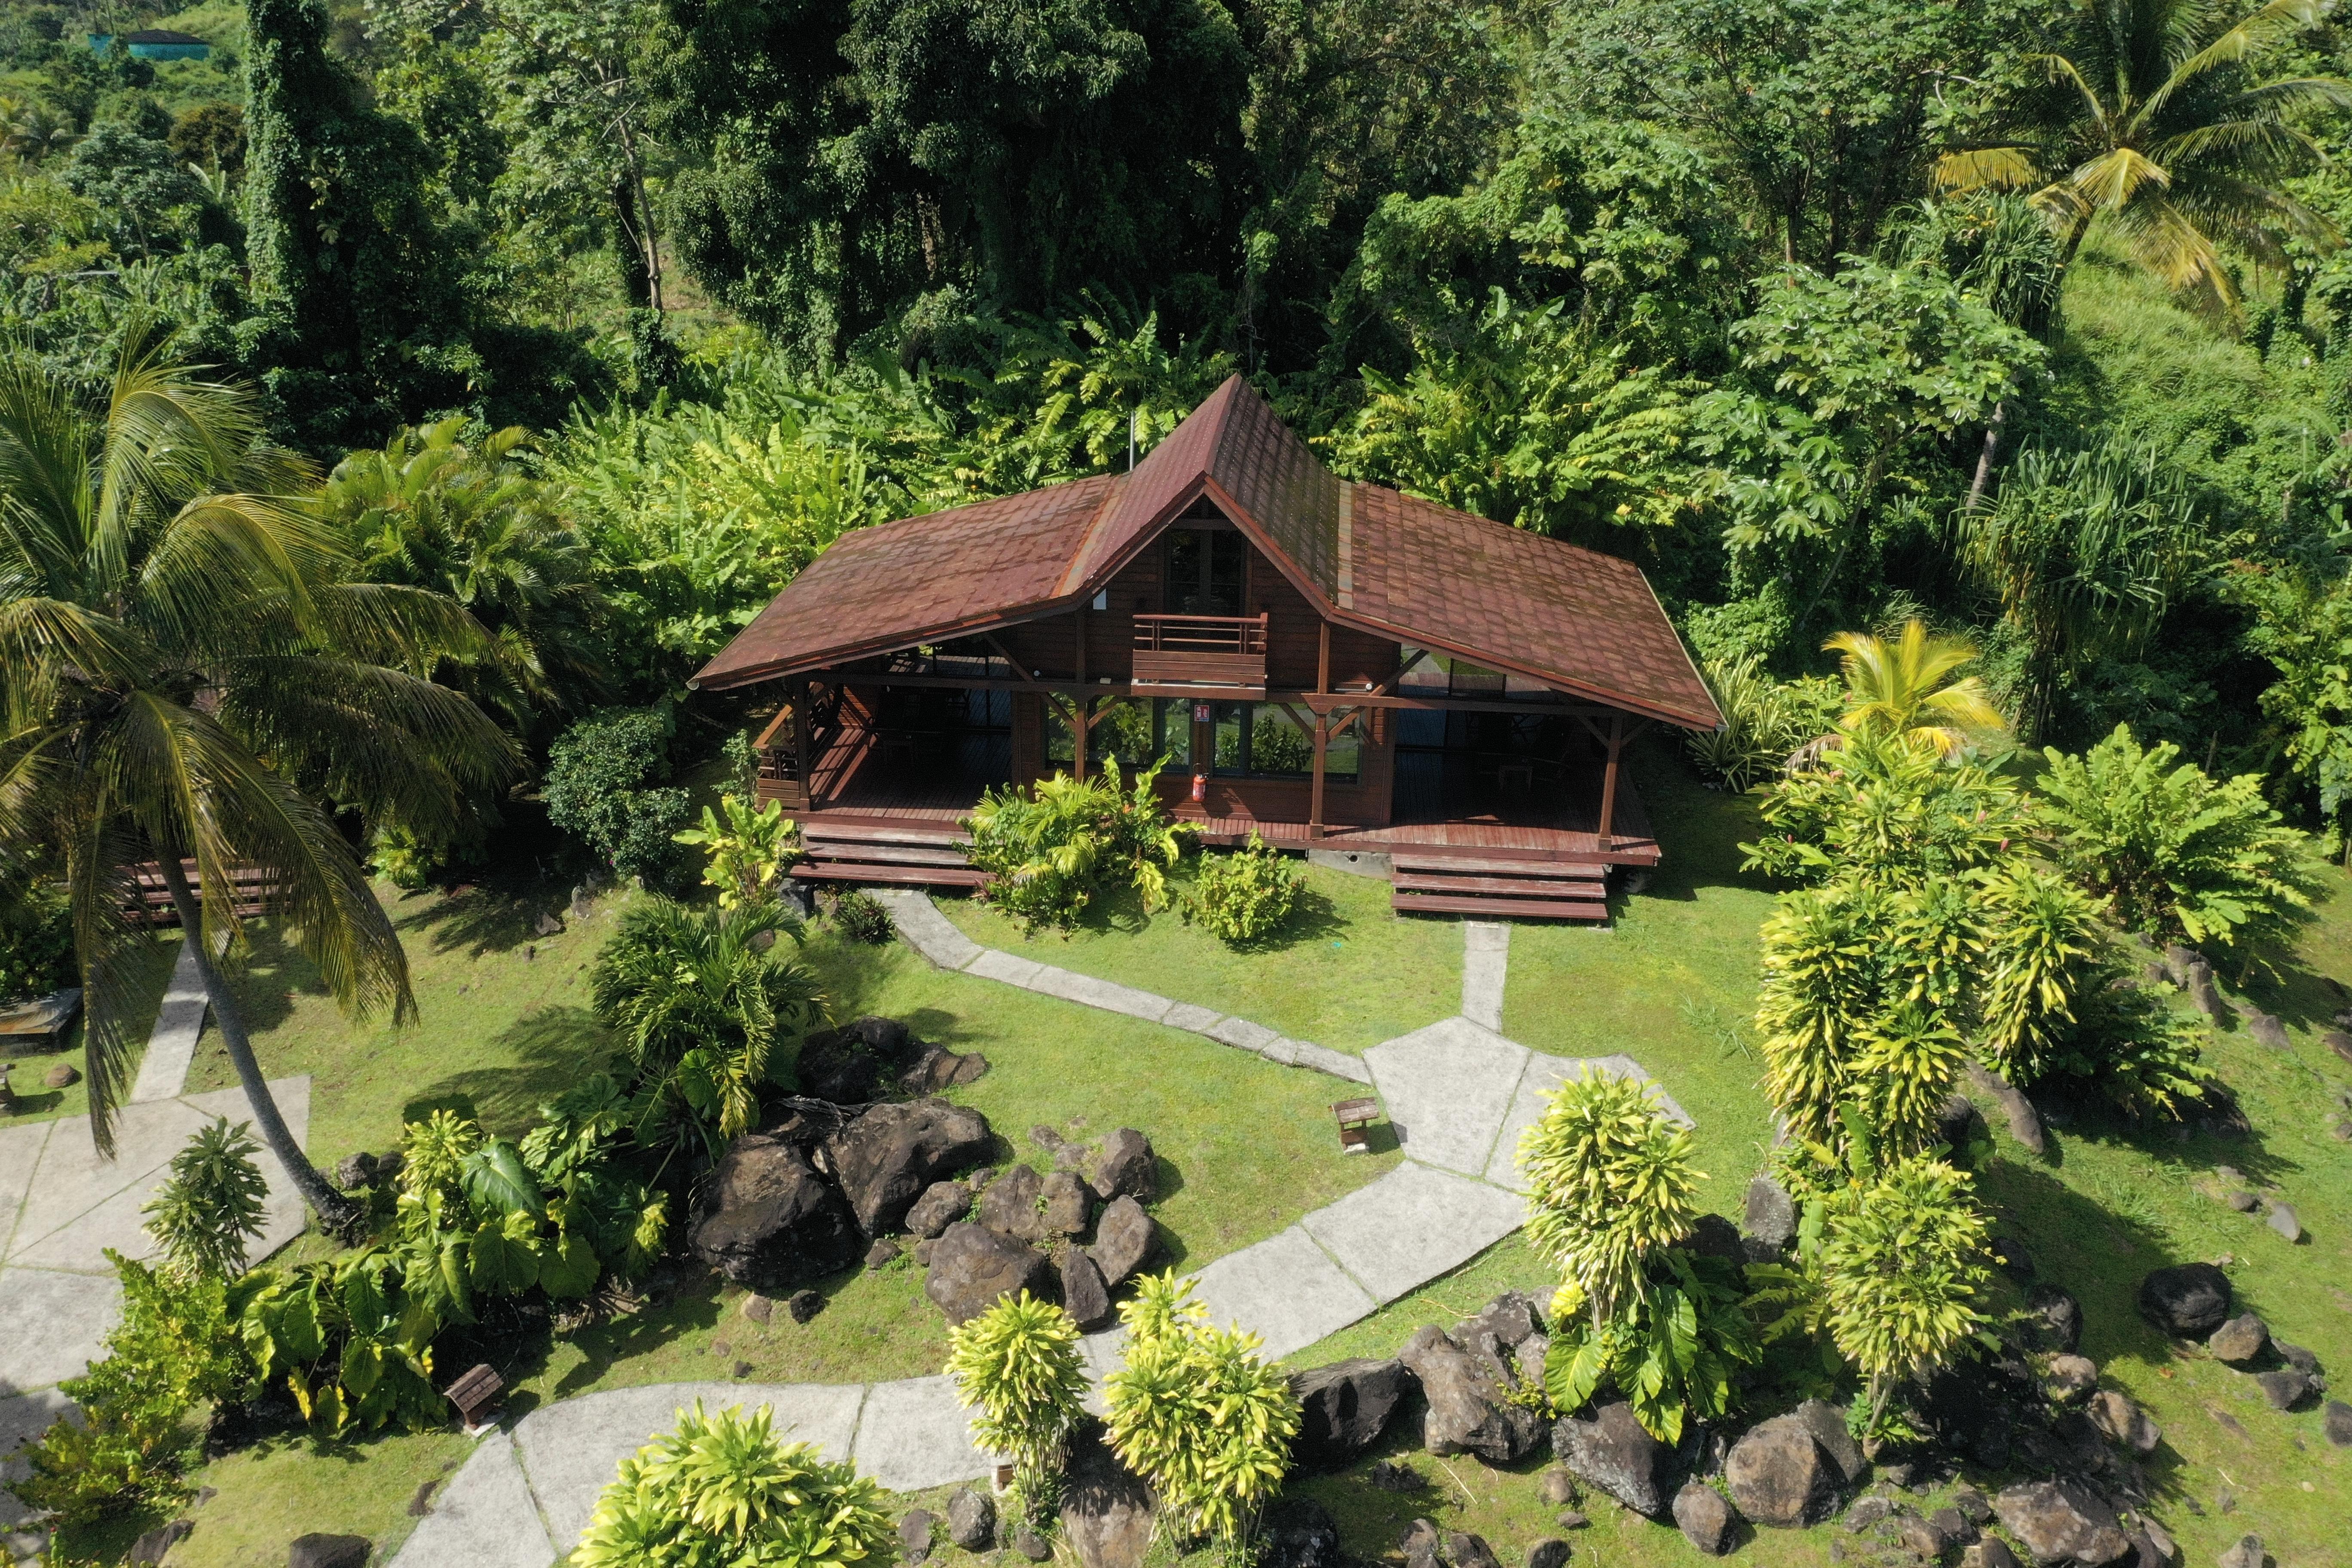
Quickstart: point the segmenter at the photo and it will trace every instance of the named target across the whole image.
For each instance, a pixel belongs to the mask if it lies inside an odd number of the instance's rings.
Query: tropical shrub
[[[571,726],[551,745],[542,794],[553,825],[581,840],[622,876],[637,878],[652,887],[663,887],[675,873],[679,857],[674,836],[687,824],[688,792],[669,786],[668,720],[656,710],[605,712]]]
[[[1941,1161],[1916,1155],[1894,1163],[1867,1184],[1854,1184],[1828,1201],[1826,1227],[1813,1263],[1821,1283],[1824,1321],[1832,1340],[1864,1377],[1871,1429],[1881,1427],[1895,1394],[1947,1362],[1988,1323],[1979,1301],[1990,1276],[1986,1220],[1973,1205],[1970,1177]]]
[[[1204,858],[1192,889],[1179,903],[1184,921],[1202,924],[1224,942],[1236,945],[1256,941],[1276,931],[1295,911],[1304,892],[1304,878],[1289,859],[1269,847],[1255,831],[1241,852]]]
[[[244,1269],[248,1241],[261,1233],[267,1184],[255,1158],[261,1152],[246,1123],[232,1128],[226,1118],[218,1118],[197,1131],[171,1163],[169,1177],[153,1200],[142,1208],[147,1230],[162,1247],[176,1277],[229,1279]]]
[[[1178,862],[1190,825],[1171,821],[1154,790],[1160,765],[1145,768],[1126,784],[1116,758],[1105,758],[1101,774],[1080,781],[1060,773],[1026,793],[1014,784],[991,788],[966,821],[970,863],[994,874],[995,879],[980,896],[1021,921],[1025,931],[1073,924],[1098,891],[1115,876],[1137,889],[1147,911],[1159,906],[1166,897],[1165,868]]]
[[[1843,696],[1835,681],[1816,678],[1778,683],[1763,669],[1761,655],[1752,653],[1734,658],[1706,660],[1701,671],[1725,720],[1721,730],[1686,731],[1685,745],[1695,765],[1712,786],[1737,795],[1780,770],[1790,753],[1833,727]]]
[[[1260,1359],[1258,1336],[1211,1327],[1188,1279],[1180,1284],[1171,1272],[1142,1280],[1137,1298],[1120,1309],[1129,1336],[1122,1367],[1106,1380],[1108,1440],[1120,1461],[1154,1489],[1161,1512],[1184,1537],[1210,1537],[1227,1568],[1244,1568],[1259,1512],[1280,1487],[1302,1416],[1285,1372]]]
[[[861,889],[850,889],[836,894],[827,904],[827,914],[842,935],[852,941],[873,945],[889,942],[896,934],[896,926],[880,902]]]
[[[59,1387],[83,1413],[80,1422],[58,1419],[28,1451],[33,1475],[12,1488],[31,1508],[55,1510],[68,1524],[88,1523],[134,1498],[170,1499],[181,1494],[180,1468],[200,1447],[200,1434],[189,1419],[200,1407],[240,1392],[253,1373],[226,1310],[224,1282],[215,1274],[183,1278],[150,1269],[108,1250],[124,1289],[121,1317],[106,1337],[106,1353],[82,1377],[68,1379]]]
[[[1932,636],[1920,619],[1912,618],[1893,639],[1853,631],[1830,637],[1824,648],[1840,652],[1848,694],[1841,726],[1852,734],[1888,738],[1927,747],[1947,758],[1961,753],[1973,734],[2002,729],[2004,721],[1979,677],[1950,678],[1977,658],[1976,647],[1965,638]]]
[[[620,1041],[631,1062],[631,1125],[639,1146],[662,1152],[664,1161],[689,1149],[712,1159],[725,1142],[749,1130],[757,1112],[758,1089],[767,1079],[769,1055],[780,1030],[814,1022],[824,1015],[824,1000],[817,977],[782,944],[763,944],[761,938],[780,932],[800,942],[800,921],[771,900],[724,909],[688,906],[655,896],[630,906],[592,969],[593,1005]]]
[[[705,848],[709,857],[702,881],[716,889],[719,906],[730,909],[772,897],[781,871],[797,855],[796,824],[783,816],[781,802],[770,801],[763,807],[740,795],[724,795],[717,807],[704,806],[699,826],[672,835],[674,843]]]
[[[1962,872],[1988,864],[2030,837],[2032,820],[2027,800],[2009,781],[1977,762],[1943,762],[1933,748],[1890,735],[1846,733],[1841,745],[1824,752],[1822,765],[1796,772],[1765,797],[1760,812],[1770,832],[1743,848],[1744,868],[1794,881],[1817,881],[1840,869],[1874,880],[1910,880]]]
[[[826,1462],[813,1444],[778,1442],[770,1408],[724,1408],[707,1415],[700,1401],[678,1414],[677,1426],[620,1462],[615,1480],[604,1489],[571,1561],[583,1568],[641,1568],[656,1563],[695,1568],[841,1568],[869,1560],[886,1563],[893,1557],[894,1530],[881,1487],[849,1465]]]
[[[1010,1457],[1014,1466],[1020,1513],[1034,1520],[1045,1516],[1055,1505],[1066,1435],[1082,1415],[1087,1387],[1076,1322],[1059,1305],[1034,1299],[1025,1289],[952,1330],[946,1373],[955,1380],[961,1405],[978,1410],[971,1430],[985,1450]]]
[[[2053,857],[2074,879],[2109,904],[2119,923],[2155,941],[2241,950],[2283,936],[2308,916],[2315,889],[2313,861],[2304,835],[2284,825],[2263,796],[2261,776],[2245,773],[2217,783],[2193,763],[2179,763],[2179,748],[2168,742],[2139,747],[2127,724],[2078,758],[2049,749],[2039,821]]]
[[[36,879],[0,877],[0,1005],[26,998],[41,996],[79,983],[68,900],[63,891]]]
[[[1713,1419],[1729,1408],[1736,1368],[1757,1358],[1756,1336],[1744,1313],[1737,1272],[1717,1260],[1688,1256],[1672,1247],[1697,1218],[1691,1133],[1669,1121],[1649,1084],[1590,1069],[1551,1096],[1541,1119],[1521,1135],[1517,1159],[1529,1184],[1528,1239],[1564,1279],[1553,1300],[1554,1325],[1545,1368],[1545,1393],[1561,1413],[1580,1409],[1605,1383],[1625,1395],[1643,1426],[1665,1442],[1678,1441],[1686,1419]]]

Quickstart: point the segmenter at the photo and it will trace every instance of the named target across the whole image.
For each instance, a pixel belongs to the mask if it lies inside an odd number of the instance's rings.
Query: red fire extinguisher
[[[1196,772],[1192,780],[1191,799],[1196,805],[1205,801],[1206,774]]]

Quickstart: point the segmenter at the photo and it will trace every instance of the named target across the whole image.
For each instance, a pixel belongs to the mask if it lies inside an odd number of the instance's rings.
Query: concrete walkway
[[[973,944],[920,893],[880,894],[909,944],[942,967],[1189,1030],[1290,1066],[1307,1066],[1373,1087],[1385,1103],[1406,1159],[1388,1173],[1265,1240],[1213,1261],[1198,1271],[1196,1290],[1213,1320],[1258,1333],[1270,1358],[1291,1356],[1468,1261],[1519,1227],[1527,1217],[1515,1156],[1518,1134],[1540,1115],[1543,1094],[1587,1069],[1648,1079],[1629,1057],[1568,1059],[1533,1052],[1499,1034],[1508,928],[1466,923],[1464,1014],[1370,1048],[1360,1059],[1285,1038],[1260,1026]],[[668,1384],[596,1394],[539,1407],[482,1442],[394,1559],[398,1568],[546,1568],[573,1546],[620,1460],[675,1424],[677,1413],[699,1398],[709,1407],[768,1405],[782,1437],[812,1443],[902,1493],[984,1478],[993,1464],[974,1444],[949,1379],[931,1377],[860,1385]],[[1098,1412],[1102,1381],[1120,1364],[1120,1330],[1083,1340]]]

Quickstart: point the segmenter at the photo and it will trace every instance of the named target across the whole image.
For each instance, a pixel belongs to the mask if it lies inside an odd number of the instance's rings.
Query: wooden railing
[[[1267,616],[1263,613],[1251,617],[1175,615],[1135,615],[1131,689],[1139,695],[1244,698],[1255,699],[1265,694]]]

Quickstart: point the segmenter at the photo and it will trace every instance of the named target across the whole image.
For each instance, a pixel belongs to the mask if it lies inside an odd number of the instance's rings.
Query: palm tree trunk
[[[192,961],[204,984],[216,1026],[246,1094],[261,1138],[328,1230],[340,1234],[348,1232],[362,1214],[358,1205],[333,1188],[312,1164],[285,1122],[255,1058],[238,1005],[211,955],[200,908],[189,886],[176,851],[158,854],[159,865],[186,939],[192,945]]]
[[[2005,419],[2005,400],[1997,402],[1987,426],[1964,510],[1973,512],[1981,502],[1998,446],[2001,428]]]

